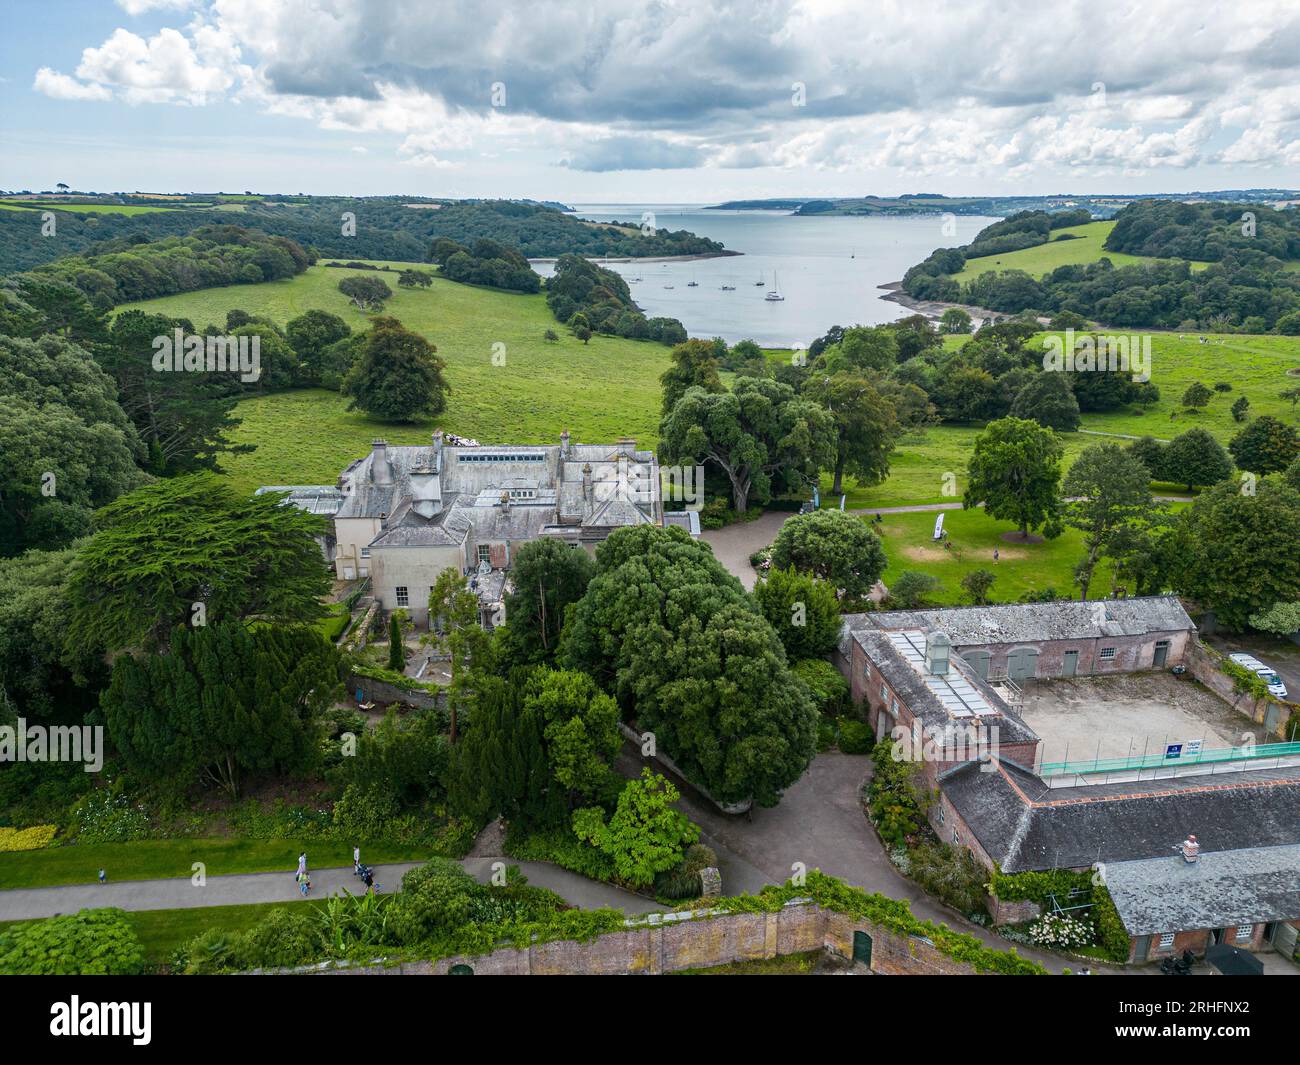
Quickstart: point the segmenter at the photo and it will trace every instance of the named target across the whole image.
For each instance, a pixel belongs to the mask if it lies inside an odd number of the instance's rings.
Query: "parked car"
[[[1269,694],[1282,700],[1288,697],[1288,691],[1280,676],[1272,669],[1248,653],[1234,653],[1229,655],[1230,660],[1245,668],[1254,672],[1264,680],[1268,688]]]

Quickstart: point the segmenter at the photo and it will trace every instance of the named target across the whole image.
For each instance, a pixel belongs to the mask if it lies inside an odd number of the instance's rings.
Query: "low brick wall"
[[[403,963],[397,966],[315,970],[311,975],[443,975],[453,965],[468,964],[480,975],[606,975],[657,974],[827,949],[845,957],[852,957],[854,931],[865,931],[873,938],[872,972],[891,975],[973,975],[977,971],[967,963],[956,961],[925,941],[806,902],[791,902],[778,912],[725,914],[673,920],[675,915],[655,915],[625,930],[607,933],[586,942],[568,940],[539,943],[524,949],[506,947],[481,956],[444,958],[435,962]]]
[[[999,899],[992,895],[986,895],[988,907],[994,926],[1025,923],[1034,920],[1042,914],[1042,905],[1032,900],[1024,900],[1008,901]]]

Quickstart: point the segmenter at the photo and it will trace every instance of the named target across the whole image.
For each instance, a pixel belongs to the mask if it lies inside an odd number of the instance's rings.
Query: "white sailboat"
[[[773,288],[766,293],[764,299],[769,302],[777,302],[784,301],[784,297],[780,292],[776,272],[774,269],[773,278]]]

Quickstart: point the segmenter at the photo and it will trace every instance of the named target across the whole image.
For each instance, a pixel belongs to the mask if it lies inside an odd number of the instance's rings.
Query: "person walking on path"
[[[995,547],[993,554],[993,560],[996,564],[999,560],[1000,554],[999,549]]]
[[[106,873],[105,869],[101,868],[98,872],[98,879],[100,884],[106,884]]]
[[[307,875],[307,854],[304,852],[299,855],[297,872],[295,876],[295,880],[300,880]]]
[[[359,846],[354,846],[353,852],[354,860],[354,874],[360,874],[360,853]]]
[[[375,890],[373,872],[368,867],[362,875],[362,880],[367,890],[367,894],[373,894]]]

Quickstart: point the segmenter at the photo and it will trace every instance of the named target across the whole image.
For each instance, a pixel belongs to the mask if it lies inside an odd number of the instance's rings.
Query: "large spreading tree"
[[[436,354],[436,347],[420,335],[408,330],[395,318],[377,317],[372,320],[372,327],[360,343],[356,360],[343,382],[343,392],[351,397],[348,410],[359,409],[382,420],[405,421],[439,414],[446,408],[446,394],[451,390],[443,376],[445,364]]]
[[[745,512],[752,497],[755,502],[767,502],[775,492],[801,489],[835,462],[837,433],[832,416],[814,401],[798,396],[791,387],[769,379],[739,378],[731,392],[710,392],[699,386],[689,387],[662,422],[660,436],[661,461],[672,463],[708,463],[726,475],[732,490],[732,507],[738,512]]]
[[[879,538],[860,518],[836,509],[820,509],[807,514],[793,516],[784,523],[772,545],[771,566],[773,570],[791,569],[818,578],[836,590],[836,594],[842,598],[855,599],[867,596],[886,569],[887,559]]]
[[[1254,420],[1231,440],[1228,449],[1240,468],[1261,475],[1284,471],[1300,454],[1300,438],[1295,427],[1286,424],[1268,415],[1264,415]]]
[[[834,374],[813,374],[804,385],[804,395],[821,405],[834,419],[836,442],[832,493],[837,495],[843,492],[843,477],[847,471],[862,485],[879,484],[889,476],[889,458],[900,432],[893,404],[878,392],[873,381],[861,373],[842,371]]]
[[[1150,473],[1142,462],[1115,443],[1108,442],[1088,447],[1078,457],[1064,478],[1063,491],[1068,500],[1064,506],[1064,523],[1082,531],[1086,555],[1075,569],[1075,579],[1080,588],[1081,598],[1085,600],[1095,571],[1102,558],[1111,554],[1117,539],[1126,529],[1149,526],[1163,509],[1153,500],[1149,487]]]
[[[643,526],[616,531],[597,550],[597,573],[563,633],[561,662],[589,673],[616,696],[626,716],[655,736],[656,748],[673,759],[690,780],[724,803],[752,799],[761,805],[775,805],[782,791],[801,775],[815,751],[815,709],[809,689],[791,673],[780,639],[735,578],[718,563],[710,549],[680,529]]]
[[[1194,487],[1215,484],[1232,476],[1232,461],[1223,446],[1206,429],[1195,427],[1177,436],[1166,445],[1161,454],[1161,467],[1167,477],[1186,486],[1189,492]]]
[[[330,576],[315,538],[326,530],[321,518],[284,504],[280,495],[243,496],[213,474],[196,474],[153,483],[117,499],[96,513],[96,532],[80,549],[68,586],[72,610],[70,633],[74,639],[110,650],[163,644],[176,626],[201,620],[208,624],[228,620],[260,619],[275,623],[308,622],[324,616],[320,598],[329,590]]]
[[[1059,533],[1059,509],[1060,461],[1064,450],[1053,431],[1042,427],[1034,421],[1009,417],[991,422],[975,441],[969,465],[969,479],[962,506],[969,508],[983,504],[987,513],[995,519],[1015,521],[1022,537],[1027,539],[1031,529],[1041,527],[1049,538]]]

